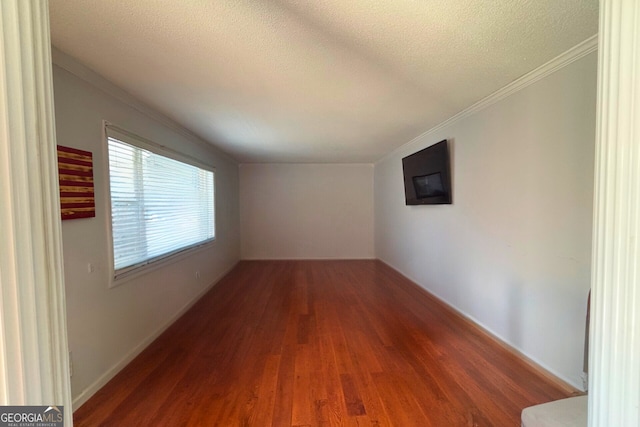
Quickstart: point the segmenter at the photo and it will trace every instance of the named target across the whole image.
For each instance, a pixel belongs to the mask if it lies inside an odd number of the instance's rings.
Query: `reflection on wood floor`
[[[75,426],[115,425],[120,426],[432,426],[520,426],[520,411],[527,406],[569,396],[571,391],[544,377],[487,335],[383,263],[371,260],[355,261],[243,261],[149,347],[74,414]]]

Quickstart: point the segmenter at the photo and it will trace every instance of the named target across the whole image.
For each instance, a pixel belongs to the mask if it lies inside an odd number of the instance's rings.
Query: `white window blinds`
[[[180,251],[208,242],[215,238],[214,203],[214,175],[212,171],[159,154],[148,149],[153,148],[148,141],[138,141],[107,127],[109,164],[113,250],[115,277]],[[158,146],[156,151],[167,150]]]

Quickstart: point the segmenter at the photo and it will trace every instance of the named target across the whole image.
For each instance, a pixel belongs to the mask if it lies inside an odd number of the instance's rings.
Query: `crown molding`
[[[526,74],[467,108],[395,149],[375,162],[376,165],[400,151],[417,143],[426,137],[435,133],[500,101],[518,92],[553,73],[597,50],[598,46],[598,34],[595,34],[584,41],[564,52],[541,66]]]
[[[596,34],[537,68],[439,124],[393,150],[378,160],[374,164],[381,162],[399,151],[416,143],[426,137],[450,125],[482,110],[502,100],[591,53],[597,50],[598,44],[598,35]],[[224,156],[238,165],[239,161],[206,140],[175,121],[160,113],[143,103],[130,94],[67,54],[52,46],[52,55],[53,63],[113,97],[196,143],[204,145],[208,148],[214,148]]]
[[[188,139],[190,141],[209,149],[214,149],[225,158],[237,164],[240,162],[209,141],[188,129],[174,120],[159,112],[144,103],[126,91],[83,64],[73,57],[52,45],[52,60],[53,64],[61,68],[121,102]]]

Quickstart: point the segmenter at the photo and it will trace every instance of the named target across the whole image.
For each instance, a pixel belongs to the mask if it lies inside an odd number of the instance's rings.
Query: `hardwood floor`
[[[258,261],[242,262],[201,300],[74,414],[75,426],[341,426],[520,426],[520,412],[524,407],[568,396],[572,392],[545,378],[499,344],[383,263],[376,261]]]

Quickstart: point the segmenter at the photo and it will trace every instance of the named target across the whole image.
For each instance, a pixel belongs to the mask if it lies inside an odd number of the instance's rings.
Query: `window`
[[[214,171],[196,165],[197,162],[160,146],[107,125],[113,252],[114,278],[121,277],[141,267],[187,249],[207,243],[215,238],[214,198]]]

